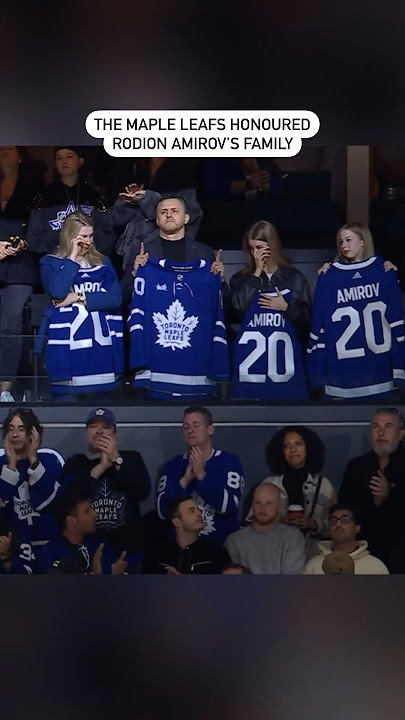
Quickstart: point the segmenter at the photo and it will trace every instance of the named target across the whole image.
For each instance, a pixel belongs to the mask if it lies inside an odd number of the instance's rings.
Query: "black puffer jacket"
[[[230,285],[232,308],[236,311],[234,321],[240,323],[245,312],[252,303],[258,290],[267,291],[273,290],[277,287],[281,291],[287,289],[291,290],[293,297],[285,313],[288,320],[294,325],[298,339],[303,345],[307,344],[310,330],[311,296],[308,281],[300,271],[291,266],[282,266],[273,274],[270,281],[264,271],[259,278],[249,271],[239,271],[231,278]]]

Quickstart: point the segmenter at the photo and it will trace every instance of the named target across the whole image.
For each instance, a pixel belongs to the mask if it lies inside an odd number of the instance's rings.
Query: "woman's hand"
[[[322,274],[326,274],[327,272],[330,268],[331,264],[330,262],[325,262],[318,270],[318,275]]]
[[[258,303],[262,307],[266,309],[270,309],[284,312],[288,309],[288,304],[276,286],[277,297],[269,297],[263,294],[260,295]]]
[[[79,297],[77,293],[71,292],[62,300],[53,300],[52,302],[55,308],[59,308],[68,306],[78,302],[79,301]]]
[[[82,249],[83,237],[79,235],[72,239],[71,244],[71,249],[70,254],[67,258],[73,261],[73,262],[77,262],[77,258],[81,255]]]
[[[37,429],[34,426],[31,431],[30,442],[28,449],[28,456],[30,465],[34,465],[37,460],[37,453],[40,445],[41,439]]]
[[[13,248],[10,243],[11,242],[5,241],[1,241],[0,244],[0,260],[2,260],[8,257],[12,257],[16,255],[19,251],[19,247],[17,248]]]
[[[385,261],[384,264],[384,271],[387,272],[391,270],[399,271],[398,270],[397,266],[389,261]]]
[[[290,526],[295,527],[301,530],[307,530],[311,532],[316,532],[318,528],[316,521],[303,515],[289,515],[288,513],[282,518],[282,522]]]
[[[255,275],[260,276],[265,269],[267,261],[271,255],[271,251],[269,247],[261,248],[255,249],[253,253],[253,257],[255,262]]]

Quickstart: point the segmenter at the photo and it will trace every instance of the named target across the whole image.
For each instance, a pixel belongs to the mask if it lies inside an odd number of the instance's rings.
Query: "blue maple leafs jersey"
[[[222,284],[220,276],[212,274],[206,260],[197,260],[189,264],[179,265],[167,260],[149,259],[145,266],[138,268],[134,283],[134,289],[128,321],[130,333],[130,367],[136,371],[134,386],[148,388],[150,397],[166,398],[188,398],[193,401],[214,394],[217,388],[216,381],[226,381],[229,375],[229,361],[222,305]]]
[[[200,536],[222,544],[229,534],[239,529],[238,510],[240,499],[244,489],[244,480],[243,471],[240,460],[237,456],[229,452],[213,449],[212,454],[205,464],[205,476],[202,481],[194,480],[188,485],[187,489],[183,489],[179,482],[185,473],[189,461],[187,454],[178,455],[164,465],[157,492],[157,511],[160,518],[164,519],[170,504],[175,498],[192,496],[202,511],[205,522],[205,528],[200,532]]]
[[[62,477],[62,468],[64,464],[64,460],[60,454],[52,449],[40,448],[37,454],[39,464],[37,468],[31,471],[29,459],[18,460],[16,470],[11,470],[8,466],[8,460],[3,448],[0,452],[0,496],[5,519],[8,519],[11,530],[17,529],[27,544],[27,536],[33,546],[41,545],[52,537],[57,530],[55,519],[49,510],[52,502],[61,489]]]
[[[86,297],[86,306],[78,302],[65,307],[50,309],[45,361],[53,392],[65,394],[83,392],[107,391],[115,388],[119,376],[123,370],[123,325],[120,307],[121,299],[119,284],[109,260],[105,258],[105,264],[88,267],[80,267],[77,263],[61,258],[47,256],[40,261],[41,275],[46,290],[53,298],[64,297],[70,291],[83,293]],[[67,282],[67,286],[58,288],[58,274],[60,279],[61,286]]]
[[[260,400],[289,401],[307,400],[309,396],[303,358],[304,352],[302,345],[297,339],[293,325],[281,312],[259,306],[260,291],[257,297],[245,313],[240,329],[233,346],[232,398],[248,398]],[[290,290],[286,289],[281,292],[287,302],[293,297]],[[277,297],[277,292],[268,292],[263,295]]]
[[[308,347],[308,367],[312,387],[324,387],[326,395],[338,398],[368,397],[391,391],[405,380],[404,322],[401,293],[395,271],[384,272],[382,257],[373,257],[365,261],[349,264],[334,262],[327,273],[319,277],[314,298],[310,339]]]

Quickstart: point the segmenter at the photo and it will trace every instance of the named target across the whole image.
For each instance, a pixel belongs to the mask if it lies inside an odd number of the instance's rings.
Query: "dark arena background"
[[[384,5],[342,2],[334,6],[314,0],[304,3],[227,5],[219,3],[134,3],[74,2],[53,8],[23,1],[2,7],[1,29],[2,64],[0,142],[27,146],[37,170],[47,184],[53,181],[54,148],[65,142],[84,148],[91,182],[102,189],[109,203],[121,192],[134,168],[132,160],[112,165],[84,129],[87,115],[97,109],[185,108],[308,109],[320,117],[321,131],[293,158],[276,158],[283,177],[278,201],[270,205],[259,197],[239,204],[217,192],[204,193],[204,176],[199,177],[204,214],[200,240],[216,250],[222,248],[227,280],[245,264],[240,245],[246,228],[260,218],[277,226],[286,256],[307,276],[312,295],[320,266],[335,256],[336,230],[349,220],[372,224],[378,253],[396,264],[404,291],[405,105],[403,87],[404,3],[392,0]],[[74,719],[131,717],[142,720],[403,720],[405,704],[403,675],[405,638],[404,577],[151,577],[7,576],[0,574],[1,711],[4,718]],[[218,401],[207,403],[215,420],[214,445],[240,454],[249,488],[269,474],[263,448],[276,430],[289,423],[305,425],[318,433],[328,448],[323,472],[338,491],[347,461],[368,451],[370,415],[387,400],[367,402],[311,400],[300,404],[229,402],[229,386],[222,384]],[[0,423],[10,409],[19,406],[34,409],[45,429],[43,446],[57,449],[64,457],[85,450],[85,418],[100,401],[64,404],[51,400],[45,367],[32,350],[48,300],[39,286],[24,307],[23,351],[13,391],[15,403],[0,403]],[[154,486],[141,511],[153,509],[155,485],[162,463],[184,449],[181,424],[184,405],[141,400],[134,394],[128,367],[124,384],[108,403],[117,418],[120,445],[142,452]],[[387,403],[405,412],[404,395],[397,393]]]

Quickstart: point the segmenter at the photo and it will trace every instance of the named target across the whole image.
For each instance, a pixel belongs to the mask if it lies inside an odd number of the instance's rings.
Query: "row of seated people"
[[[183,413],[185,451],[163,465],[156,491],[156,510],[141,516],[140,505],[151,493],[151,478],[139,451],[120,448],[116,419],[110,409],[98,408],[88,414],[85,432],[88,452],[64,459],[57,451],[41,447],[43,428],[33,411],[21,408],[11,409],[3,425],[4,447],[0,461],[0,566],[3,574],[57,573],[134,574],[219,574],[232,563],[254,574],[329,574],[332,569],[359,574],[405,573],[402,514],[405,486],[403,477],[405,421],[397,408],[381,408],[373,414],[370,424],[370,452],[349,461],[337,497],[334,485],[322,473],[326,449],[318,435],[304,426],[287,426],[274,433],[265,450],[271,475],[245,492],[243,469],[238,455],[213,445],[214,423],[210,410],[203,406],[189,406]]]
[[[243,243],[248,265],[231,279],[230,289],[225,281],[220,249],[217,253],[188,234],[192,216],[181,197],[153,197],[137,185],[129,186],[108,212],[79,202],[80,184],[70,185],[77,177],[81,159],[74,149],[58,148],[55,161],[62,179],[47,190],[55,200],[32,211],[27,230],[28,243],[18,239],[16,248],[5,241],[0,266],[6,276],[1,292],[6,331],[1,342],[2,401],[13,401],[10,378],[14,377],[20,354],[21,311],[31,292],[35,265],[31,251],[44,255],[40,262],[41,283],[53,302],[45,313],[36,350],[40,354],[44,352],[53,395],[61,399],[115,389],[125,365],[121,308],[129,305],[130,365],[136,372],[134,386],[147,389],[151,397],[195,400],[217,395],[216,381],[228,380],[229,360],[224,320],[236,319],[243,326],[232,347],[232,398],[301,402],[309,399],[306,364],[313,389],[324,388],[327,397],[358,398],[390,393],[405,380],[404,330],[401,294],[392,265],[374,257],[373,242],[368,228],[359,224],[345,225],[337,234],[337,264],[323,266],[311,314],[311,294],[306,278],[285,259],[275,227],[261,220],[248,229]],[[121,285],[104,248],[109,252],[117,218],[130,220],[123,240],[124,270]],[[77,187],[77,198],[51,218],[69,187]],[[145,230],[148,219],[140,209],[143,204],[154,206],[156,224]],[[79,212],[65,213],[79,205],[90,214]],[[200,302],[208,294],[207,303]]]

